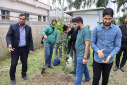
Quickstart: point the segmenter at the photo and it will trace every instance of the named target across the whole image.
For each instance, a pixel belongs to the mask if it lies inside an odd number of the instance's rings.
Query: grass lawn
[[[74,76],[68,74],[65,80],[65,77],[63,69],[62,71],[63,65],[64,64],[62,61],[60,65],[56,66],[54,66],[54,69],[51,69],[47,68],[46,73],[45,72],[42,76],[41,71],[43,63],[43,48],[40,49],[37,49],[37,50],[33,52],[33,55],[29,55],[28,60],[28,67],[27,76],[31,79],[27,81],[23,79],[22,80],[21,74],[21,70],[22,66],[20,60],[18,63],[16,71],[16,85],[73,85],[75,81],[75,77],[72,77]],[[127,85],[127,65],[124,66],[126,71],[124,72],[120,72],[122,71],[118,70],[115,72],[114,73],[113,69],[115,65],[113,65],[112,69],[110,74],[109,81],[108,85]],[[5,61],[0,61],[0,85],[10,85],[10,81],[9,74],[10,66],[11,62],[10,64],[11,59],[9,58],[7,59],[3,60]],[[91,64],[93,60],[92,55],[92,49],[91,51],[91,58],[89,59],[87,64],[89,71],[91,79],[91,81],[86,83],[82,83],[82,85],[92,85],[93,72],[91,71],[93,70]],[[73,65],[71,68],[67,69],[67,73],[71,72],[73,69]],[[54,59],[54,55],[53,53],[53,57],[52,61]],[[63,61],[63,58],[60,60]],[[101,85],[101,80],[100,83],[99,85]],[[84,75],[83,78],[84,80]]]

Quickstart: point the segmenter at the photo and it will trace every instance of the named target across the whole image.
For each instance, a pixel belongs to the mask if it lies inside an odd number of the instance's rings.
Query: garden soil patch
[[[58,73],[52,72],[46,72],[46,73],[38,75],[37,75],[29,80],[29,84],[27,85],[73,85],[75,81],[73,77],[69,75],[66,77],[64,76],[66,75],[62,75]]]

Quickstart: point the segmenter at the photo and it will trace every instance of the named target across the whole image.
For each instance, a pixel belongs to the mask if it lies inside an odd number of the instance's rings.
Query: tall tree
[[[83,8],[87,7],[91,7],[94,3],[95,5],[96,0],[83,0]]]
[[[81,5],[83,8],[87,7],[91,7],[92,5],[93,4],[94,4],[96,0],[75,0],[74,3],[75,4],[73,4],[75,9],[80,9]]]
[[[96,7],[106,7],[108,4],[109,0],[97,0],[96,5]]]
[[[52,4],[56,3],[56,1],[58,1],[58,2],[61,6],[61,0],[56,0],[52,0]]]
[[[52,0],[52,4],[53,4],[57,1],[60,3],[58,4],[61,4],[61,0],[56,0]]]
[[[123,6],[123,11],[122,9],[123,13],[125,11],[124,7],[125,9],[125,5],[127,2],[127,0],[117,0],[118,7],[117,8],[117,12],[121,9],[119,8]]]
[[[75,3],[71,0],[67,0],[68,4],[69,11],[70,10],[71,10],[74,4]]]
[[[52,0],[52,4],[54,4],[56,1],[57,0]]]
[[[75,0],[74,3],[74,8],[76,9],[80,9],[81,3],[84,1],[82,0]]]

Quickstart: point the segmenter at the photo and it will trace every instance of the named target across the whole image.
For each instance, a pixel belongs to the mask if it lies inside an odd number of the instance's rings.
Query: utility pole
[[[61,18],[64,22],[64,14],[63,10],[64,6],[64,0],[61,0],[62,4],[61,6],[62,16]]]

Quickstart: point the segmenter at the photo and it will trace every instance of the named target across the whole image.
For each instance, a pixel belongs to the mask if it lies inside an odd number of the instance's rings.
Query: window
[[[29,14],[27,13],[25,13],[26,17],[26,20],[29,21]]]
[[[42,16],[38,15],[38,21],[41,21],[41,17]]]
[[[46,22],[46,16],[43,16],[43,21]]]
[[[10,11],[5,10],[1,10],[1,16],[2,14],[1,18],[2,16],[2,20],[10,20],[10,16],[9,18],[10,14]]]

